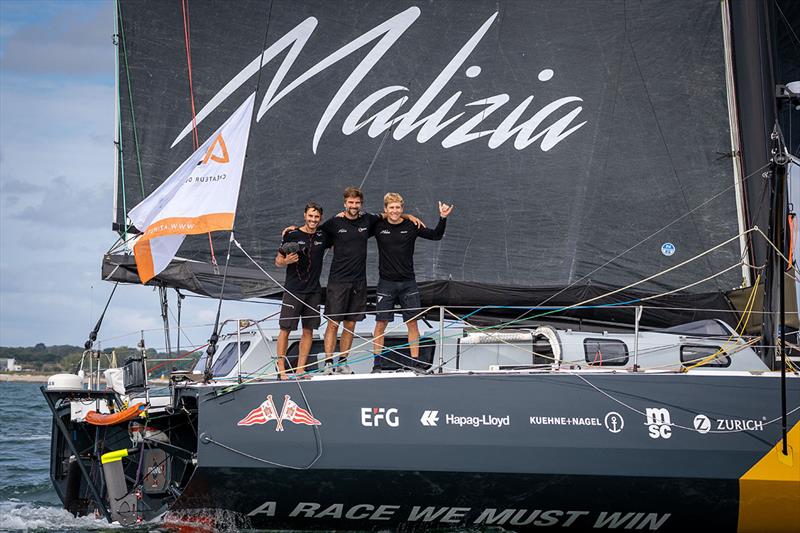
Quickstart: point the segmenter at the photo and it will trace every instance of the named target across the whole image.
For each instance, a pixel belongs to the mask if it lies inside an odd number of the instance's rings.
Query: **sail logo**
[[[257,407],[249,412],[244,418],[237,422],[237,426],[248,426],[265,424],[273,419],[277,422],[276,431],[284,431],[283,422],[286,421],[301,425],[318,426],[322,423],[312,415],[311,412],[298,406],[296,402],[292,401],[289,395],[285,395],[283,406],[279,414],[273,401],[272,395],[268,395],[265,401]]]
[[[614,412],[608,412],[604,418],[604,425],[608,431],[615,434],[619,433],[623,430],[624,426],[624,419],[620,413]]]
[[[693,420],[693,426],[696,431],[701,434],[707,434],[711,429],[711,421],[706,415],[700,414],[695,416]]]
[[[205,165],[210,160],[220,163],[228,163],[230,160],[227,147],[221,133],[219,133],[209,147],[200,165]],[[219,155],[215,154],[215,149],[219,148]]]
[[[486,414],[475,416],[461,416],[450,414],[446,414],[445,421],[447,425],[456,425],[460,427],[468,426],[477,428],[485,426],[498,428],[510,426],[510,415],[506,415],[505,417],[500,417]]]
[[[420,419],[420,423],[424,426],[430,427],[438,425],[439,418],[438,414],[438,410],[425,410],[422,415]]]
[[[648,433],[651,438],[656,439],[660,438],[667,439],[671,438],[672,425],[670,412],[665,408],[646,408],[646,424],[648,427]]]
[[[542,104],[537,110],[530,110],[535,94],[530,94],[519,103],[511,103],[510,91],[463,101],[464,93],[473,94],[473,90],[454,87],[447,99],[443,93],[453,79],[477,78],[483,70],[480,65],[467,63],[498,17],[499,11],[489,16],[464,44],[444,42],[443,46],[452,50],[451,59],[443,61],[440,71],[420,94],[411,96],[411,88],[392,80],[347,109],[340,130],[346,137],[363,130],[372,139],[388,134],[397,142],[412,134],[418,143],[425,143],[440,135],[442,148],[447,149],[466,143],[483,140],[491,151],[511,141],[514,149],[521,151],[538,142],[541,151],[548,151],[583,127],[588,121],[579,121],[583,99],[574,95],[563,96]],[[288,73],[296,71],[295,64],[319,23],[316,17],[308,17],[279,38],[244,67],[220,89],[175,138],[171,147],[175,146],[232,94],[263,68],[274,69],[273,60],[283,58],[268,86],[256,115],[257,123],[276,104],[310,80],[364,48],[369,49],[331,97],[316,126],[311,145],[312,152],[316,154],[323,135],[365,79],[423,13],[418,7],[412,6],[370,29],[320,60],[292,80],[285,80]],[[548,83],[555,75],[554,69],[542,68],[537,77],[539,82]],[[433,102],[438,99],[446,100],[434,109]],[[430,56],[419,60],[430,62]]]
[[[399,417],[399,412],[397,408],[371,407],[361,408],[361,425],[365,427],[379,427],[383,425],[395,428],[399,427],[400,422]]]
[[[701,434],[706,434],[712,431],[712,425],[715,433],[726,433],[748,431],[764,431],[764,420],[746,419],[716,419],[712,421],[707,415],[699,414],[693,420],[694,429]]]

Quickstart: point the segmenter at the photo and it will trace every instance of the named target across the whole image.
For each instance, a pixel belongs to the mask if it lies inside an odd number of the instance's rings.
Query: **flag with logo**
[[[233,229],[255,95],[253,93],[222,125],[151,194],[129,212],[128,216],[135,227],[143,232],[134,245],[134,254],[141,282],[145,283],[165,269],[175,255],[186,235]]]
[[[268,395],[267,399],[249,413],[241,420],[236,424],[240,426],[249,426],[257,424],[264,424],[271,420],[278,420],[278,416],[276,408],[273,402],[272,395]]]
[[[280,421],[287,420],[296,424],[313,425],[321,425],[321,422],[312,416],[310,412],[300,407],[286,395],[284,403],[280,417]]]

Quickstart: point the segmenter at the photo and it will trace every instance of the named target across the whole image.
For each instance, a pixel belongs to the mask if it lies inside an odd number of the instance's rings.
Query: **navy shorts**
[[[414,280],[400,281],[397,282],[380,279],[377,288],[377,302],[376,309],[378,312],[375,320],[392,322],[394,318],[394,309],[396,305],[400,307],[404,321],[407,321],[420,314],[421,310],[420,296],[416,281]]]
[[[326,291],[326,298],[325,315],[331,320],[335,322],[352,321],[360,321],[365,318],[366,300],[367,291],[366,280],[352,282],[329,282]]]
[[[301,293],[294,296],[284,291],[279,323],[280,329],[285,330],[292,331],[296,330],[301,317],[302,319],[302,329],[314,329],[318,328],[321,322],[319,313],[321,302],[321,293],[318,291],[311,293]]]

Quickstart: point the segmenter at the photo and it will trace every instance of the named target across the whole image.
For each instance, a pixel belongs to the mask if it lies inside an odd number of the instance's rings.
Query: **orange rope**
[[[188,0],[182,0],[181,4],[183,17],[184,33],[185,46],[187,61],[188,78],[189,84],[192,115],[193,146],[196,151],[199,146],[199,139],[197,130],[195,100],[193,90],[192,69],[190,39],[190,26],[188,8]],[[216,268],[217,264],[211,234],[209,231],[208,236],[212,263]]]

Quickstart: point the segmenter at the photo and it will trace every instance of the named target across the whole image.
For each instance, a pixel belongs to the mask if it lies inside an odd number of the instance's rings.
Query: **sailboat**
[[[310,379],[278,380],[269,319],[217,320],[206,351],[191,371],[174,371],[162,392],[148,377],[147,352],[92,377],[54,376],[42,391],[54,415],[50,475],[65,508],[76,514],[96,513],[125,525],[155,520],[233,528],[348,530],[501,528],[505,529],[794,531],[800,523],[800,406],[795,302],[797,227],[793,219],[800,179],[796,164],[800,97],[796,59],[798,6],[787,1],[604,2],[283,0],[248,2],[126,0],[116,2],[118,90],[114,229],[120,238],[103,259],[102,278],[114,283],[141,283],[133,242],[144,237],[128,216],[254,95],[246,157],[233,230],[186,236],[173,260],[146,282],[163,293],[176,289],[224,301],[280,297],[284,274],[272,264],[282,233],[310,199],[336,213],[342,188],[359,184],[372,207],[386,191],[400,190],[411,213],[430,221],[437,198],[458,206],[443,241],[419,243],[415,259],[428,331],[421,340],[422,367],[410,364],[402,327],[384,340],[392,372],[372,373],[371,335],[359,327],[349,361],[356,374],[323,375],[315,339]],[[369,284],[376,284],[375,257],[368,260]],[[86,344],[92,360],[97,327]]]

